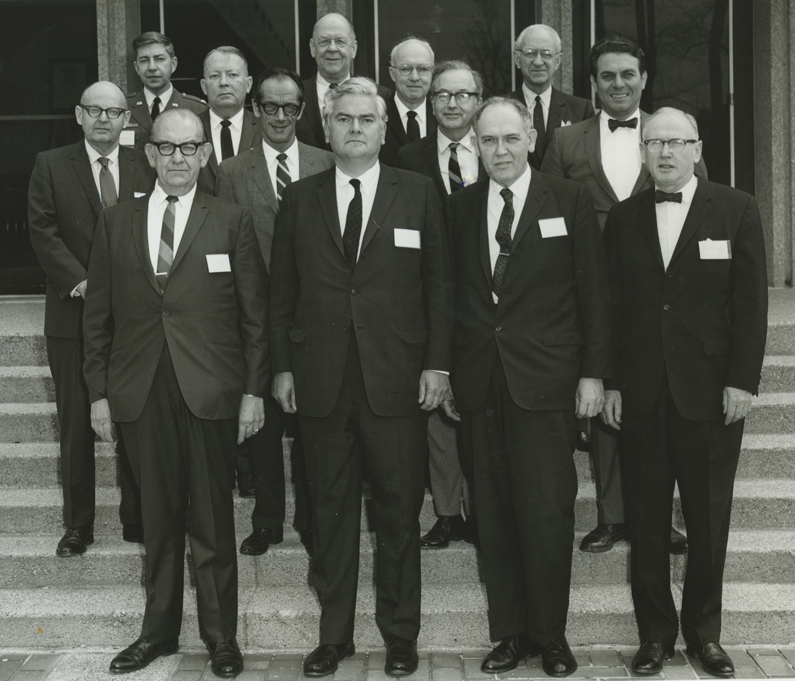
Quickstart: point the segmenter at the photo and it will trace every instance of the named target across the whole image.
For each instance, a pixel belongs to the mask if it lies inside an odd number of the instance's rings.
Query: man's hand
[[[723,392],[723,412],[726,414],[725,425],[729,425],[746,417],[751,405],[753,396],[752,393],[737,388],[726,386]]]
[[[244,440],[250,437],[259,431],[262,427],[264,423],[264,403],[263,398],[249,395],[243,395],[240,406],[239,415],[239,427],[238,431],[237,444],[242,444]]]
[[[81,297],[85,299],[87,287],[87,280],[84,280],[78,284],[74,291],[77,295],[77,296]]]
[[[448,376],[437,371],[426,370],[421,373],[419,388],[419,402],[423,410],[430,411],[436,408],[451,395],[451,390]]]
[[[107,398],[103,398],[96,401],[91,404],[91,424],[94,431],[104,442],[113,442],[113,425],[111,419],[111,414]]]
[[[576,414],[577,418],[590,418],[595,416],[601,412],[604,401],[604,393],[602,379],[585,378],[581,378],[579,382],[576,394]]]
[[[283,372],[275,375],[272,384],[272,397],[277,400],[284,412],[289,413],[294,413],[297,411],[295,395],[294,379],[292,372]]]
[[[604,398],[604,403],[601,414],[602,421],[607,425],[619,431],[622,417],[622,400],[621,393],[616,390],[606,390]]]
[[[457,411],[454,400],[452,396],[441,403],[441,407],[447,416],[456,422],[460,422],[461,420],[460,414]]]

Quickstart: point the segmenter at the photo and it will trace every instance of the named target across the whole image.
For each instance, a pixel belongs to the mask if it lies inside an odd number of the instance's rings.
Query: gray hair
[[[693,129],[696,139],[699,139],[698,125],[695,117],[675,107],[661,107],[648,117],[646,119],[644,123],[644,127],[647,127],[654,118],[661,114],[670,113],[678,114],[686,119]]]
[[[378,87],[374,81],[365,77],[353,77],[339,84],[336,88],[329,88],[325,94],[324,101],[323,121],[325,126],[328,126],[328,120],[333,112],[335,102],[345,95],[366,96],[374,97],[376,100],[379,114],[383,123],[386,123],[387,119],[386,103],[383,98],[379,95]]]
[[[157,141],[159,137],[159,133],[164,124],[173,119],[180,119],[184,123],[190,123],[194,125],[200,134],[202,144],[207,141],[206,133],[201,120],[198,115],[186,108],[180,107],[175,108],[168,108],[156,117],[151,130],[151,140]]]
[[[532,24],[534,25],[527,26],[519,35],[516,39],[514,45],[514,49],[519,49],[519,47],[528,33],[535,29],[544,29],[553,35],[557,53],[562,51],[562,42],[560,37],[556,30],[549,26],[544,24]]]
[[[521,118],[523,127],[528,134],[533,130],[533,119],[531,114],[524,104],[512,98],[497,96],[484,100],[477,109],[474,115],[472,123],[473,129],[477,135],[477,127],[482,116],[485,110],[493,106],[506,105],[515,109]]]
[[[410,41],[416,41],[426,46],[431,54],[431,62],[435,63],[435,54],[429,42],[421,38],[414,36],[409,36],[396,44],[393,48],[390,55],[390,66],[396,66],[395,59],[395,55],[401,46]]]
[[[213,54],[218,53],[236,56],[242,60],[246,71],[246,75],[249,75],[248,63],[244,55],[237,47],[231,46],[220,46],[210,51],[206,56],[203,63],[203,75],[205,75],[207,71],[207,62]]]
[[[454,70],[462,70],[470,72],[473,77],[478,95],[481,96],[483,91],[483,80],[481,75],[465,62],[460,60],[448,60],[437,63],[434,67],[431,88],[431,93],[435,92],[434,87],[436,81],[440,75],[447,71]]]

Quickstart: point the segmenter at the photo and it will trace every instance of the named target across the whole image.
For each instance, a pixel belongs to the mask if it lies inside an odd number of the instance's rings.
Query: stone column
[[[97,0],[97,23],[99,79],[114,82],[126,93],[139,88],[139,80],[133,68],[133,61],[130,51],[131,42],[141,33],[140,8],[140,0]]]
[[[350,18],[353,16],[352,0],[317,0],[317,14],[318,18],[326,14],[334,12],[341,14]]]
[[[572,38],[572,0],[538,0],[540,7],[540,13],[539,22],[551,27],[559,33],[563,46],[563,57],[561,65],[553,80],[553,85],[564,92],[571,93],[573,86],[573,61]]]

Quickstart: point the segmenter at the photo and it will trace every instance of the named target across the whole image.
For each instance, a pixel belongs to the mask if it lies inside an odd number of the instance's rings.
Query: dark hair
[[[609,34],[595,43],[591,49],[589,60],[589,64],[591,76],[595,79],[597,78],[598,60],[602,55],[612,53],[626,53],[638,59],[639,65],[639,70],[641,75],[646,72],[645,55],[638,43],[626,37],[616,34]]]
[[[292,80],[296,85],[299,92],[299,104],[303,103],[304,99],[304,85],[297,73],[285,68],[277,67],[269,67],[260,73],[256,79],[252,95],[255,100],[259,102],[260,89],[262,84],[266,81],[271,79],[282,80]]]
[[[154,31],[149,31],[143,33],[134,39],[132,45],[134,60],[137,59],[137,53],[139,49],[147,45],[154,44],[159,44],[164,46],[170,57],[174,57],[175,53],[172,41],[162,33]]]

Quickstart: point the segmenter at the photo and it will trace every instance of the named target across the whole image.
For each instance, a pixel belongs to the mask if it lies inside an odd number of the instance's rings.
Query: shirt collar
[[[89,144],[88,140],[84,140],[86,150],[91,164],[95,163],[102,155]],[[118,166],[119,147],[118,142],[116,147],[109,153],[105,156]]]
[[[374,193],[380,176],[380,162],[376,162],[374,166],[358,177],[361,183],[361,188],[364,193]],[[337,165],[336,170],[336,181],[338,189],[343,187],[348,184],[353,178],[345,173]]]
[[[270,146],[263,138],[263,152],[268,165],[275,165],[277,162],[277,156],[282,153],[286,154],[290,162],[295,164],[298,168],[298,154],[299,156],[298,142],[295,137],[292,144],[285,152],[281,152]]]
[[[679,190],[682,194],[682,206],[689,206],[692,202],[697,187],[698,181],[695,173],[686,184]],[[655,189],[660,189],[655,183]]]
[[[600,114],[600,121],[603,127],[607,127],[607,120],[615,118],[609,115],[603,108]],[[639,107],[633,113],[624,120],[628,120],[632,118],[638,118],[639,123],[635,130],[640,130],[640,118]]]
[[[155,205],[165,203],[167,199],[168,195],[157,180],[151,196],[151,200],[155,202]],[[185,195],[178,197],[178,203],[183,207],[189,209],[192,205],[197,188],[197,184],[194,184],[193,188]]]
[[[319,72],[316,74],[317,82],[321,87],[325,89],[329,88],[331,84],[326,80],[322,76]],[[349,73],[348,75],[340,81],[339,80],[337,84],[347,81],[351,77]]]
[[[525,200],[528,192],[532,176],[531,168],[528,164],[523,174],[519,176],[509,188],[515,197],[520,197]],[[490,194],[495,194],[499,195],[504,187],[496,182],[492,179],[489,183],[489,190]]]
[[[406,118],[408,110],[412,110],[416,112],[418,121],[424,122],[425,120],[427,110],[426,107],[426,103],[427,99],[425,99],[414,109],[409,109],[396,93],[395,94],[394,99],[396,107],[401,118],[401,119]]]
[[[475,154],[474,141],[474,133],[471,127],[469,131],[458,143],[471,153]],[[444,153],[453,141],[446,136],[441,130],[437,130],[437,144],[439,153]]]
[[[229,119],[231,125],[236,131],[242,129],[242,125],[245,109],[241,107],[241,110]],[[211,126],[212,129],[216,129],[221,127],[221,121],[224,120],[211,109],[209,109],[210,114]]]
[[[528,88],[523,81],[522,88],[525,99],[525,101],[530,104],[531,108],[534,104],[535,99],[538,94]],[[546,109],[549,109],[551,101],[552,88],[551,84],[545,91],[540,94],[542,103]]]
[[[161,105],[161,111],[170,100],[173,93],[173,85],[169,84],[168,88],[162,95],[156,95],[147,88],[143,88],[145,100],[149,109],[151,110],[155,97],[160,97]]]

